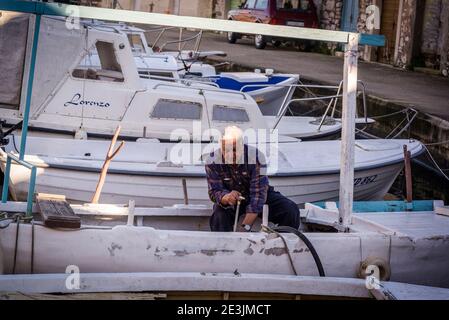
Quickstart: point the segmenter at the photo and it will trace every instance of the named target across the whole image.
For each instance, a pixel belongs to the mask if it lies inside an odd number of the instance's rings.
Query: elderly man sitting
[[[214,202],[213,213],[210,219],[210,226],[212,231],[232,231],[234,222],[237,204],[240,199],[244,198],[238,214],[245,215],[242,224],[238,227],[238,231],[250,231],[253,224],[257,217],[262,215],[264,203],[269,206],[269,220],[277,225],[299,228],[299,210],[296,204],[275,190],[269,183],[266,173],[265,156],[255,148],[243,143],[243,132],[235,126],[226,128],[225,133],[221,140],[220,148],[212,153],[206,161],[206,173],[208,184],[208,191],[210,199]]]

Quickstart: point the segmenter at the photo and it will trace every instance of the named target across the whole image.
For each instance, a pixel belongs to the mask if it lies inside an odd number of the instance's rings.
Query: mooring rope
[[[429,150],[426,145],[423,145],[427,152],[427,153],[435,166],[439,171],[442,175],[443,177],[449,181],[449,177],[445,174],[443,169],[441,169],[441,168],[437,163],[431,154]]]
[[[432,143],[423,144],[426,146],[440,145],[444,144],[448,144],[449,142],[449,140],[446,140],[444,141]]]
[[[372,116],[369,118],[374,119],[380,119],[388,117],[399,114],[403,113],[409,110],[411,108],[404,108],[404,109],[394,112],[393,112],[389,114],[376,116]]]

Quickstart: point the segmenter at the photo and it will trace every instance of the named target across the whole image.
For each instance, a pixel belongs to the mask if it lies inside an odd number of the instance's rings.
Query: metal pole
[[[36,177],[36,167],[32,167],[31,170],[29,188],[27,198],[27,210],[26,215],[28,216],[32,216],[32,210],[34,194]]]
[[[8,155],[7,157],[6,166],[5,168],[4,177],[2,194],[2,198],[1,202],[3,203],[7,203],[8,198],[9,186],[10,171],[11,163],[11,159]]]
[[[240,209],[241,203],[241,201],[245,200],[245,198],[240,196],[238,199],[236,207],[235,218],[234,222],[233,231],[236,232],[238,223]]]
[[[407,145],[403,145],[404,157],[404,168],[406,183],[406,200],[408,204],[412,203],[413,200],[412,183],[411,160],[411,153],[412,152],[408,151]]]
[[[290,86],[282,103],[281,106],[280,111],[279,109],[278,114],[274,125],[272,129],[273,130],[275,130],[281,120],[285,114],[286,113],[288,104],[287,101],[288,100],[293,87],[294,86]]]
[[[262,224],[262,226],[268,226],[269,220],[269,207],[266,203],[263,207]]]
[[[135,205],[135,201],[133,200],[129,200],[128,207],[128,213],[127,226],[134,226],[134,217]]]
[[[178,51],[180,52],[180,56],[182,54],[181,52],[182,46],[181,48],[182,42],[181,44],[183,32],[183,28],[180,28],[179,31],[179,36]]]
[[[357,66],[359,34],[350,34],[346,48],[344,63],[343,94],[342,127],[340,178],[340,188],[339,199],[340,203],[339,212],[339,218],[338,225],[346,231],[351,223],[354,189],[354,160],[355,138],[355,116],[356,106],[357,84]]]
[[[189,200],[188,195],[186,179],[184,178],[182,179],[182,183],[184,198],[184,204],[187,205],[189,204]]]
[[[28,129],[28,125],[30,109],[34,76],[35,67],[36,61],[36,57],[38,45],[38,41],[40,28],[41,16],[40,14],[36,14],[35,24],[31,57],[29,74],[28,78],[27,93],[24,113],[23,118],[22,130],[21,139],[19,159],[22,160],[24,159]]]

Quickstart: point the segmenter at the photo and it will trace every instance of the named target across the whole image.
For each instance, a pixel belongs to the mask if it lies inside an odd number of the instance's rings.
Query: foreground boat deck
[[[396,231],[401,234],[406,235],[412,238],[424,238],[440,236],[449,237],[449,217],[437,214],[433,212],[387,212],[383,213],[357,213],[353,215],[364,218],[376,223],[381,224],[386,227]]]

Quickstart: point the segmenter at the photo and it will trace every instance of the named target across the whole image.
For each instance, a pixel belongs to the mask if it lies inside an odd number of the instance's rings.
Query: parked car
[[[315,6],[313,0],[244,0],[238,9],[231,10],[228,14],[228,19],[239,21],[270,24],[303,27],[314,28],[318,28],[318,20],[317,11]],[[276,39],[261,35],[255,35],[254,40],[256,48],[261,49],[265,49],[267,42],[271,41],[276,46],[280,45],[282,39]],[[228,34],[228,41],[233,44],[244,35],[230,31]]]

